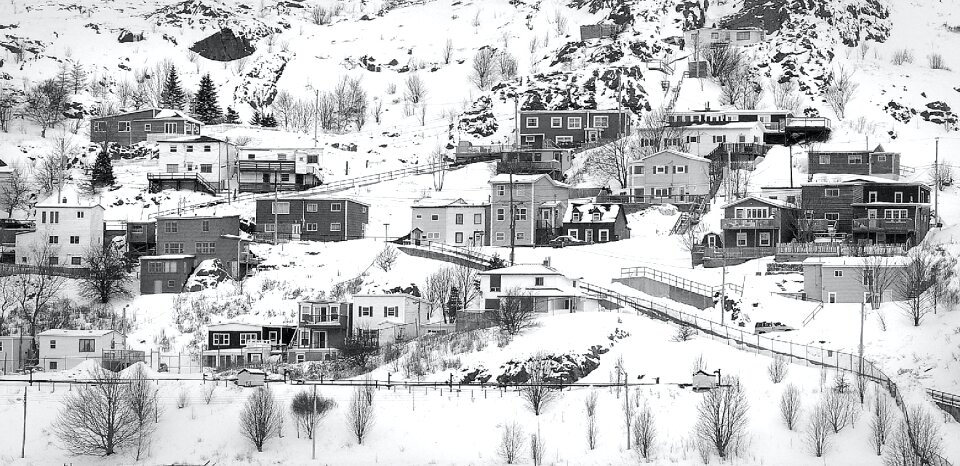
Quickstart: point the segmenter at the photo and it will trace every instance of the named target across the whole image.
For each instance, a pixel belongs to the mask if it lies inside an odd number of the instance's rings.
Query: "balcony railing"
[[[324,317],[320,315],[301,314],[300,325],[303,326],[341,326],[342,323],[339,315],[333,315]]]
[[[897,232],[907,232],[915,230],[915,223],[913,219],[905,218],[892,219],[884,218],[856,218],[853,222],[853,231],[874,231]]]
[[[779,229],[780,227],[779,220],[775,218],[759,219],[726,218],[725,218],[721,220],[721,228],[725,230],[748,229]]]
[[[732,247],[728,248],[710,247],[703,248],[704,253],[703,257],[706,259],[720,259],[724,258],[735,259],[751,259],[776,255],[777,249],[774,245],[769,247]]]

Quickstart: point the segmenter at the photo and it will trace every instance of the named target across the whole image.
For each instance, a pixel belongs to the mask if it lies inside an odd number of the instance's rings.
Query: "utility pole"
[[[384,243],[388,242],[388,228],[390,224],[388,223],[384,223],[385,231]]]
[[[864,341],[864,334],[865,308],[865,302],[861,303],[860,324],[860,330],[858,350],[859,360],[859,373],[863,374]],[[871,301],[873,298],[871,293],[871,295]]]
[[[629,403],[629,391],[628,376],[627,372],[623,369],[624,398],[624,413],[630,413],[631,409]],[[630,450],[630,439],[631,433],[628,428],[627,437],[627,449]],[[629,427],[629,418],[627,421]]]
[[[726,253],[724,250],[723,255],[722,282],[721,289],[721,325],[723,325],[725,320],[725,316],[726,278],[727,266]]]
[[[279,196],[278,184],[279,182],[279,171],[275,171],[274,175],[275,175],[274,183],[275,187],[275,197],[273,209],[274,215],[274,245],[278,245],[278,235],[279,227],[278,218]]]
[[[789,165],[788,170],[789,168],[790,189],[794,187],[793,180],[793,163],[792,144],[788,145],[789,153]]]
[[[514,197],[514,187],[513,174],[512,169],[509,174],[509,191],[510,213],[510,262],[512,266],[515,262],[515,241],[516,237],[515,235],[516,223]]]
[[[519,137],[520,133],[519,126],[519,116],[518,101],[519,97],[518,96],[514,98],[515,108],[514,112],[515,130],[515,146],[518,151],[520,146],[520,141]]]
[[[313,148],[317,148],[318,142],[317,132],[318,124],[318,119],[319,97],[319,90],[315,88],[315,103],[314,126],[314,136],[313,140],[314,144]]]
[[[313,386],[313,411],[311,419],[312,427],[311,431],[312,447],[312,459],[316,461],[316,438],[317,434],[316,430],[318,418],[317,407],[317,399],[316,390],[317,386],[315,383]]]
[[[934,200],[935,223],[938,227],[940,224],[939,218],[938,199],[938,193],[940,189],[941,177],[938,161],[939,143],[939,137],[935,137],[935,162],[934,166],[935,170],[935,183]]]
[[[24,393],[23,416],[22,443],[21,446],[21,458],[25,458],[25,447],[27,415],[27,394],[28,392],[27,387],[24,387]],[[32,369],[31,372],[32,375]]]

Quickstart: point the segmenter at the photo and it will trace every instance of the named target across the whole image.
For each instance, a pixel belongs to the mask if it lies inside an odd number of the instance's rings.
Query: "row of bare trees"
[[[480,296],[478,285],[479,281],[478,270],[463,264],[452,266],[444,266],[426,277],[420,288],[423,299],[427,301],[428,305],[426,312],[427,321],[431,320],[436,313],[440,312],[445,323],[455,321],[457,311],[467,308]]]

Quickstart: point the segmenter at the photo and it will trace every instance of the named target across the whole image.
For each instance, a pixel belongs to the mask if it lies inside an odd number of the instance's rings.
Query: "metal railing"
[[[487,255],[467,248],[452,246],[439,242],[434,242],[426,240],[405,240],[399,244],[404,246],[408,246],[420,249],[437,252],[460,259],[463,259],[488,268],[494,260],[494,256]],[[498,258],[507,266],[511,265],[508,258]]]
[[[720,258],[743,259],[752,259],[776,255],[778,249],[774,246],[766,247],[732,247],[726,248],[703,246],[703,257],[713,259]]]
[[[890,256],[905,255],[909,247],[905,244],[887,244],[865,245],[855,245],[835,243],[779,243],[776,247],[776,255],[801,255],[830,257],[853,256],[857,257],[864,256]]]
[[[165,172],[163,173],[148,173],[147,176],[148,181],[182,181],[193,182],[204,189],[211,194],[215,194],[220,190],[198,173],[186,172]]]
[[[913,219],[905,218],[894,219],[892,218],[853,218],[853,230],[884,230],[888,232],[905,232],[915,230],[915,224]]]
[[[721,285],[709,285],[699,282],[687,279],[677,275],[642,266],[634,267],[621,268],[621,278],[645,278],[706,296],[711,297],[720,293]],[[730,291],[741,295],[743,291],[742,287],[733,283],[727,283],[726,286]]]
[[[803,320],[802,325],[804,327],[810,323],[824,307],[824,305],[822,302]]]

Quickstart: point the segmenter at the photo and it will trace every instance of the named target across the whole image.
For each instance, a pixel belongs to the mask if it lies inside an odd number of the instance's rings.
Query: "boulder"
[[[137,42],[144,40],[144,35],[142,32],[138,33],[134,33],[126,29],[121,29],[119,33],[117,38],[118,42],[122,43]]]
[[[199,264],[184,285],[184,290],[190,292],[201,291],[205,289],[215,288],[221,283],[231,280],[231,276],[219,259],[208,259]]]
[[[237,36],[230,28],[225,28],[195,43],[190,49],[206,59],[223,62],[235,60],[249,56],[254,53],[256,49],[246,37]]]

